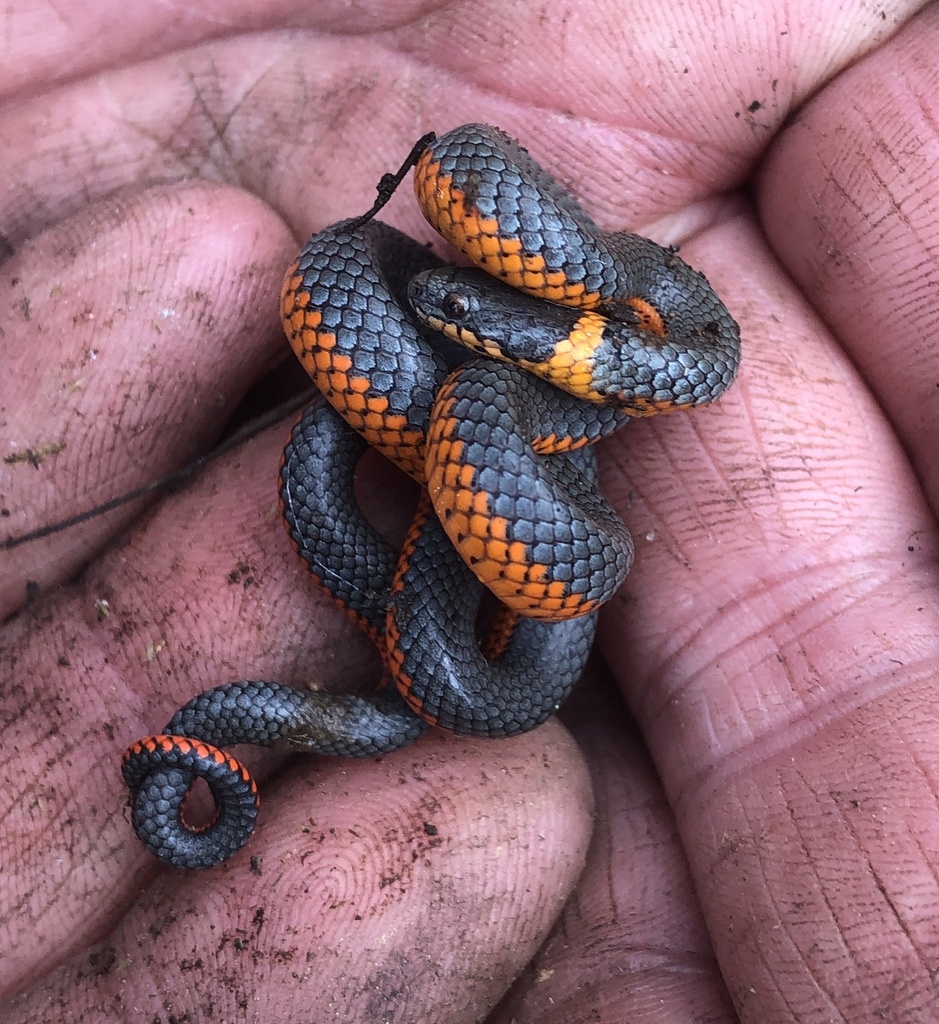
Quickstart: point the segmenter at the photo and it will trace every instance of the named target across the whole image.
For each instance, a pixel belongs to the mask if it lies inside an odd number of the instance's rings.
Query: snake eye
[[[469,302],[465,296],[457,292],[447,294],[442,301],[441,307],[445,315],[452,320],[457,320],[463,318],[469,311]]]

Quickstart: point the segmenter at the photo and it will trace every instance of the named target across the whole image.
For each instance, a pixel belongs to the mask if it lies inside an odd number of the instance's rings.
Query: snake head
[[[408,299],[419,320],[469,349],[492,358],[521,363],[537,363],[551,356],[558,339],[568,335],[578,317],[578,311],[541,299],[533,298],[499,281],[482,270],[450,266],[417,274],[409,282]]]

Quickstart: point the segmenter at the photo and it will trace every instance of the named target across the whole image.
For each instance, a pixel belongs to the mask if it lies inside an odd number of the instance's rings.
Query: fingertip
[[[4,536],[14,537],[88,509],[156,479],[190,459],[218,433],[244,390],[284,347],[275,307],[280,278],[294,244],[286,227],[267,205],[240,189],[201,183],[128,191],[91,204],[27,242],[9,262],[0,295],[15,312],[4,346],[9,368],[0,385],[5,416],[0,433]],[[36,591],[65,580],[104,541],[140,511],[139,503],[17,548],[4,556],[0,592],[4,613],[15,609],[25,600],[27,580]]]
[[[412,747],[380,759],[359,762],[321,758],[301,761],[265,793],[260,827],[247,848],[219,868],[197,874],[162,872],[104,945],[118,962],[151,964],[151,970],[132,976],[119,972],[89,972],[86,952],[42,980],[23,1004],[41,1006],[55,992],[75,1005],[120,996],[127,1005],[161,1014],[204,1012],[216,1019],[234,1019],[249,982],[251,1003],[264,1019],[295,1019],[316,1006],[342,1005],[345,1020],[368,1019],[376,1006],[399,1005],[410,1019],[483,1019],[538,947],[581,872],[591,831],[592,803],[589,779],[577,748],[562,727],[552,722],[528,735],[505,741],[464,741],[434,733]],[[186,961],[189,984],[179,990],[179,963]],[[297,982],[308,977],[317,981],[313,1005],[308,987]],[[211,984],[218,976],[235,979],[232,985]],[[197,901],[199,913],[179,913]]]

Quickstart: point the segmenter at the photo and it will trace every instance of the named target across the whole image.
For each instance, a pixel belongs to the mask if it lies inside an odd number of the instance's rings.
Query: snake
[[[288,342],[322,394],[294,424],[279,474],[279,500],[290,541],[314,579],[378,645],[384,668],[381,685],[371,694],[332,694],[253,679],[224,684],[193,697],[162,730],[129,746],[122,763],[136,832],[150,852],[174,867],[199,868],[218,865],[246,844],[256,823],[259,791],[247,770],[223,748],[240,742],[345,757],[372,757],[411,744],[431,726],[472,737],[507,738],[536,728],[559,708],[583,671],[595,635],[598,611],[620,587],[633,563],[633,541],[619,516],[600,494],[594,444],[636,418],[705,405],[720,397],[737,375],[740,359],[739,327],[706,279],[669,248],[634,234],[602,232],[569,191],[507,134],[487,124],[469,124],[419,140],[399,172],[384,178],[374,210],[315,232],[285,273],[280,309]],[[422,494],[401,550],[386,542],[357,504],[354,485],[356,466],[371,447],[421,484]],[[412,165],[415,197],[427,221],[472,267],[448,265],[430,249],[373,216]],[[215,818],[202,828],[187,822],[182,802],[197,776],[207,779],[216,804]]]

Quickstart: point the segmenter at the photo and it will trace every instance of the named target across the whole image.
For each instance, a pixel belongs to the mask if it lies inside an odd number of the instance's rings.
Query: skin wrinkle
[[[915,224],[906,214],[902,203],[896,201],[893,197],[893,189],[891,181],[878,172],[876,162],[867,158],[864,163],[869,175],[877,184],[881,195],[891,200],[888,210],[875,220],[866,215],[860,199],[861,190],[857,189],[857,200],[853,190],[841,182],[833,169],[829,170],[825,179],[829,186],[835,190],[840,200],[848,207],[856,211],[858,223],[874,226],[879,226],[892,216],[913,231],[924,249],[928,251],[930,247],[917,231]],[[868,137],[875,137],[879,134],[876,122],[865,105],[854,103],[851,110],[863,124]],[[892,152],[882,145],[878,152],[888,160],[896,170],[903,170],[898,160],[892,156]],[[849,246],[841,255],[848,260],[853,247]],[[822,311],[822,315],[827,323],[830,319]],[[842,152],[842,159],[847,159],[847,152]],[[851,226],[840,219],[847,229]],[[861,137],[864,133],[854,133]]]
[[[697,526],[711,530],[711,523],[719,529],[714,532],[723,532],[719,528],[725,526],[725,521],[716,517],[725,509],[729,516],[739,508],[740,503],[736,497],[730,468],[725,466],[722,460],[715,455],[716,444],[712,443],[708,433],[718,434],[720,429],[720,416],[710,417],[705,420],[692,416],[689,421],[690,430],[697,442],[696,448],[703,456],[708,474],[716,481],[715,489],[718,493],[711,499],[702,502]],[[700,429],[710,420],[710,428]],[[745,401],[746,389],[742,389]]]
[[[70,813],[69,809],[73,798],[82,786],[81,779],[69,776],[66,782],[57,781],[54,792],[49,795],[49,781],[45,774],[38,774],[28,779],[20,788],[17,795],[17,803],[27,805],[29,796],[33,795],[32,808],[42,806],[44,811],[51,803],[57,808],[50,822],[50,827],[55,823],[61,823]],[[54,724],[44,738],[50,747],[49,754],[69,762],[71,758],[82,750],[86,740],[77,735],[70,739],[67,731]],[[32,898],[32,893],[26,892],[20,904],[13,904],[10,919],[15,920],[16,915]],[[102,752],[96,759],[94,767],[106,767],[109,763],[106,755]],[[113,808],[105,820],[123,816],[123,806]],[[4,817],[9,821],[9,807],[4,811]],[[94,832],[98,832],[98,826],[94,826]],[[62,884],[67,879],[63,874]],[[47,795],[54,798],[47,800]],[[48,905],[54,905],[54,900]]]
[[[792,807],[790,802],[790,816],[794,825],[798,830],[800,821],[804,819],[805,815],[800,813],[798,809]],[[817,886],[812,887],[812,891],[827,892],[825,877],[819,877]],[[809,792],[814,788],[811,780],[800,776],[801,781],[805,784],[801,788]],[[839,803],[835,800],[832,805],[841,818],[845,817]],[[811,862],[811,850],[808,843],[803,843],[807,856]],[[852,829],[861,850],[863,850],[863,842]],[[840,876],[840,870],[836,870],[834,874]],[[852,912],[852,907],[847,907],[848,912]],[[851,858],[847,857],[847,863],[851,863]]]
[[[234,103],[227,103],[222,118],[215,116],[211,105],[207,102],[205,86],[201,85],[193,72],[188,72],[187,78],[192,90],[193,107],[201,114],[201,118],[210,128],[210,139],[218,144],[223,154],[228,158],[227,164],[233,177],[232,182],[238,183],[236,168],[238,163],[229,145],[228,139],[230,127],[246,96],[237,98]],[[221,76],[214,62],[210,62],[206,83],[216,95],[216,105],[221,105],[223,94],[221,86]]]
[[[865,164],[876,181],[884,196],[892,198],[894,190],[892,182],[902,185],[913,184],[905,181],[906,160],[901,160],[900,156],[914,159],[921,153],[918,145],[900,153],[896,153],[882,141],[877,147],[873,154],[888,163],[896,173],[894,179],[886,179],[874,172],[875,160],[866,160]],[[853,108],[854,113],[863,120],[872,138],[877,136],[876,123],[863,106],[856,104]],[[914,222],[905,214],[903,204],[893,201],[890,212],[896,215],[904,226],[915,228]],[[938,134],[937,127],[919,101],[917,105],[932,129],[934,136]],[[911,141],[921,142],[920,133],[913,130],[912,126],[904,126],[909,133]],[[867,221],[873,226],[880,227],[881,220]],[[909,94],[909,88],[904,91]]]
[[[798,1011],[787,995],[783,985],[774,985],[774,993],[785,1008],[787,1019],[792,1020],[798,1020]],[[836,1006],[832,1005],[829,999],[828,1014],[825,1024],[852,1024],[841,1015]],[[764,974],[771,979],[771,984],[774,980],[772,971],[766,968],[770,967],[763,957],[762,950],[758,949],[757,954],[761,961],[764,968]],[[738,998],[737,1006],[745,1006],[746,998]]]
[[[868,872],[880,893],[916,954],[922,963],[922,958],[920,952],[912,941],[906,928],[890,898],[879,880],[878,875],[871,860],[868,856],[865,861]],[[838,915],[827,898],[824,879],[819,878],[819,887],[830,913],[838,926],[836,933],[843,939],[843,953],[845,957],[853,962],[857,963],[857,954],[848,939]],[[859,838],[837,802],[833,802],[834,809],[855,839]],[[799,826],[798,814],[791,814],[793,825],[798,832]],[[811,780],[803,779],[807,789],[811,790]],[[858,844],[858,851],[863,850],[863,844]],[[806,964],[811,971],[811,962]],[[816,983],[823,987],[816,977]],[[806,852],[808,858],[808,848]]]
[[[916,100],[916,106],[922,118],[931,130],[935,138],[939,138],[939,116],[927,106],[921,95],[917,95]],[[917,138],[911,131],[911,138]]]
[[[603,147],[604,160],[610,164],[608,170],[597,180],[565,182],[589,210],[594,220],[605,231],[629,230],[652,238],[662,244],[685,244],[714,224],[731,219],[720,216],[725,203],[737,203],[730,190],[739,185],[746,158],[742,156],[729,168],[725,168],[720,149],[700,139],[695,146],[695,157],[678,160],[684,140],[638,128],[610,128],[603,122],[578,117],[572,120],[578,133],[601,133],[612,129],[623,134],[624,144],[615,135]],[[660,169],[655,178],[643,186],[643,192],[636,195],[636,179],[633,166],[636,161]],[[583,159],[581,147],[598,156],[594,146],[578,146],[568,155],[562,151],[558,156],[559,166],[577,167]],[[690,211],[696,204],[706,211],[703,217],[693,218],[693,231],[684,225]],[[547,131],[539,141],[545,150],[557,149],[552,140],[553,131]],[[676,182],[688,183],[681,201],[675,201]],[[718,180],[721,191],[705,187],[708,175]],[[708,152],[715,158],[709,161],[703,158]]]
[[[776,501],[775,516],[761,508],[758,516],[753,516],[757,508],[749,501],[741,501],[738,508],[751,510],[751,521],[758,523],[775,519],[784,522],[792,517],[782,503],[778,487],[774,486],[773,478],[782,474],[779,454],[772,458],[762,443],[761,432],[755,428],[760,416],[751,406],[749,390],[744,379],[736,390],[738,402],[748,414],[751,430],[740,431],[756,446],[753,462],[757,465],[776,467],[768,469],[766,479],[769,486],[765,489]],[[808,483],[813,477],[812,465],[806,462],[799,449],[793,447],[792,456],[801,459]],[[737,491],[743,481],[737,480]],[[707,447],[703,450],[709,454],[711,449]],[[728,486],[727,490],[732,492],[734,488]],[[732,504],[728,509],[733,510]]]
[[[749,501],[741,502],[737,508],[737,512],[744,507],[754,513],[759,507],[759,516],[752,516],[752,521],[760,524],[777,520],[793,522],[793,528],[785,532],[795,537],[801,536],[800,519],[794,517],[791,510],[781,504],[780,487],[773,483],[774,477],[781,477],[783,482],[782,493],[791,496],[794,481],[790,478],[786,480],[780,468],[775,468],[767,478],[770,484],[762,493],[768,492],[775,499],[776,507],[775,515]],[[842,508],[843,502],[840,502],[838,508],[833,508],[830,519],[832,524],[839,527],[837,532],[828,535],[826,539],[829,544],[840,536],[850,536],[850,530],[847,535],[841,523],[843,518]],[[814,474],[813,463],[808,463],[798,449],[794,449],[792,456],[802,461],[806,482],[812,481]],[[758,446],[759,462],[766,463],[770,461],[768,454],[761,444],[758,431],[752,430],[749,435],[755,439]],[[669,516],[657,511],[656,504],[647,496],[644,503],[654,517],[659,520],[669,518]],[[739,388],[737,393],[741,395],[743,408],[749,411],[753,410],[748,400],[749,393],[745,386]],[[817,519],[819,506],[816,501],[810,508]],[[698,451],[711,452],[710,446],[702,445]],[[661,528],[660,522],[656,522],[654,527],[657,537]],[[773,462],[784,466],[778,455]],[[680,473],[674,472],[676,480],[682,478]],[[756,414],[751,411],[751,421],[754,422]],[[732,511],[734,507],[732,505],[727,508]],[[614,453],[612,458],[618,463]],[[673,463],[673,470],[678,468]],[[790,496],[788,502],[793,501]],[[820,464],[821,460],[815,460]]]
[[[761,575],[748,590],[736,592],[723,603],[716,607],[687,634],[678,647],[672,647],[668,637],[663,638],[663,646],[657,650],[655,659],[664,675],[671,674],[678,659],[686,656],[700,638],[714,632],[714,625],[725,618],[730,607],[744,608],[777,592],[792,588],[805,575],[805,566],[800,566],[785,573],[778,573],[772,577]],[[864,578],[876,579],[878,587],[906,577],[908,571],[902,567],[892,574],[873,574],[873,567],[863,574],[840,581],[841,570],[856,567],[856,557],[852,555],[839,559],[830,559],[812,566],[821,576],[828,570],[840,580],[828,590],[813,594],[811,604],[816,606],[819,601],[852,589]],[[762,634],[774,635],[780,626],[790,623],[799,609],[794,609],[782,602],[777,618],[764,622],[756,615],[755,633],[736,639],[732,647],[723,647],[721,657],[746,645]],[[869,598],[872,587],[846,605],[840,606],[831,615],[841,614]],[[812,631],[832,621],[823,619],[813,622]],[[883,565],[892,565],[893,559],[884,554]],[[683,691],[672,691],[667,695],[669,700]]]
[[[851,949],[843,930],[840,926],[838,913],[831,903],[827,890],[818,872],[813,865],[816,883],[812,890],[821,898],[832,922],[838,925],[834,934],[840,941],[842,954],[847,957],[852,957]],[[798,812],[787,798],[785,806],[789,814],[789,822],[799,842],[804,859],[808,863],[812,863],[811,846],[805,837],[802,818]],[[806,786],[806,792],[811,793],[814,787]],[[797,772],[803,784],[808,781]],[[780,913],[780,918],[784,920],[784,915]],[[799,946],[795,943],[797,951]]]
[[[193,145],[188,148],[197,153],[204,150],[210,157],[211,163],[220,180],[244,186],[238,171],[238,159],[229,143],[229,132],[236,115],[246,97],[241,97],[232,105],[225,103],[226,97],[222,84],[223,76],[210,55],[208,67],[199,72],[187,69],[184,73],[192,94],[192,104],[187,113],[194,114],[197,124],[207,125],[209,132],[202,145]],[[175,150],[157,137],[154,141],[185,166],[186,160],[186,150]],[[215,154],[218,150],[227,159],[220,161]],[[209,94],[214,94],[215,103],[210,103],[208,99]],[[221,107],[223,112],[216,114],[214,107]],[[204,163],[200,170],[206,169]]]
[[[867,160],[866,165],[869,173],[876,183],[879,192],[888,199],[888,209],[880,215],[880,217],[872,221],[868,218],[868,222],[871,226],[880,229],[886,222],[893,228],[892,218],[899,218],[904,227],[909,228],[914,227],[906,215],[902,206],[893,195],[888,180],[878,171],[876,163],[872,160]]]
[[[690,567],[690,559],[682,551],[683,546],[678,537],[687,530],[686,521],[680,521],[677,529],[670,525],[674,517],[674,495],[668,494],[659,501],[646,494],[642,500],[642,510],[650,522],[645,532],[654,534],[653,545],[667,545],[670,557],[686,569]],[[630,427],[629,433],[634,436],[638,431],[645,430],[644,439],[646,443],[645,460],[660,465],[667,464],[672,473],[666,475],[676,480],[682,480],[681,465],[675,461],[678,446],[673,442],[670,432],[671,424],[639,424]],[[629,435],[622,441],[605,442],[601,446],[604,463],[614,465],[624,479],[628,477],[627,464],[623,455],[628,457]],[[686,510],[696,514],[696,526],[711,526],[713,519],[702,514],[703,504],[697,503]],[[736,507],[737,498],[714,497],[711,507]],[[707,445],[700,452],[708,457],[710,466],[715,469],[715,462]],[[621,500],[617,503],[626,511],[626,504]],[[654,452],[648,444],[655,443]],[[694,432],[697,424],[689,428]],[[694,414],[688,419],[694,421]]]
[[[819,992],[824,996],[830,1012],[838,1012],[838,1003],[829,985],[825,984],[824,974],[813,968],[812,959],[803,956],[799,943],[792,940],[792,952],[804,965]],[[819,884],[818,889],[834,927],[834,933],[841,941],[841,952],[845,959],[853,960],[853,954],[840,927],[837,914],[831,904],[824,886]],[[791,823],[800,842],[806,861],[810,861],[809,852],[803,839],[798,815],[790,813]],[[777,911],[780,920],[785,920],[783,909],[779,907],[770,887],[767,892],[771,903]]]
[[[914,836],[914,843],[921,857],[921,862],[925,868],[929,871],[936,888],[939,888],[939,873],[931,861],[928,852],[923,848],[922,844],[918,838]],[[928,773],[924,772],[924,775]]]
[[[910,950],[914,953],[924,971],[929,973],[931,969],[929,963],[924,959],[922,951],[910,933],[903,915],[889,894],[889,890],[874,866],[869,862],[870,871],[875,884],[909,946]]]
[[[38,921],[48,908],[54,908],[64,899],[69,897],[72,880],[67,865],[63,863],[54,874],[50,872],[44,880],[40,891],[30,890],[18,891],[18,896],[9,905],[12,911],[0,925],[4,932],[12,931],[18,917],[24,915],[32,922]],[[43,823],[48,822],[50,827],[57,828],[70,822],[66,817],[68,804],[61,800],[61,806],[52,817],[43,817]],[[47,785],[41,784],[36,787],[37,798],[34,802],[33,807],[45,804],[44,793]],[[35,910],[38,896],[42,897],[42,912],[38,915]]]
[[[669,542],[669,552],[676,561],[686,569],[689,565],[689,561],[682,551],[683,546],[679,538],[678,530],[673,527],[667,528],[665,524],[669,522],[669,517],[664,511],[660,511],[653,503],[646,501],[655,522],[656,512],[658,521],[653,527],[656,543]],[[676,464],[672,445],[664,444],[659,446],[659,462],[665,462],[671,471],[671,475],[676,479],[681,479],[680,468]]]
[[[769,901],[775,910],[778,921],[783,922],[787,919],[786,908],[779,904],[773,886],[763,871],[761,896]],[[799,944],[791,934],[791,930],[783,925],[783,931],[789,943],[788,954],[811,972],[811,966],[801,952]],[[758,940],[753,944],[748,933],[737,940],[743,945],[763,963],[767,964],[763,943]],[[818,988],[825,994],[829,1014],[838,1013],[837,1004],[831,993],[818,983],[818,979],[813,975],[813,980]],[[799,816],[793,813],[790,806],[790,818],[801,844],[806,860],[810,862],[809,851],[799,831]],[[799,1019],[799,1013],[792,1000],[786,997],[784,988],[780,987],[777,993],[786,1001],[786,1006],[793,1020]],[[714,879],[716,866],[724,867],[721,857],[706,867],[709,878]],[[758,834],[751,831],[752,838],[743,840],[744,843],[750,845],[754,851],[759,851]],[[782,972],[766,969],[766,976],[771,982]],[[834,922],[835,918],[823,888],[822,897],[828,907],[830,919]],[[755,865],[762,870],[763,858],[758,856]],[[732,856],[738,845],[727,849],[727,857]],[[747,1000],[738,998],[738,1005],[745,1005]],[[844,937],[838,932],[843,947],[845,948]],[[780,951],[773,950],[778,956]],[[755,990],[749,990],[755,995]]]
[[[786,717],[783,728],[778,720],[773,721],[768,732],[751,731],[746,742],[719,756],[712,750],[709,771],[671,792],[677,808],[696,805],[724,787],[730,778],[751,772],[756,765],[772,759],[846,715],[882,700],[901,690],[917,678],[915,663],[903,665],[904,672],[880,673],[860,687],[853,687],[849,693],[840,693],[814,704],[801,701],[799,710]],[[677,666],[680,661],[688,659],[698,639],[709,634],[709,625],[703,622],[674,650],[658,658],[660,667],[644,689],[648,695],[659,693],[660,699],[654,704],[648,699],[642,715],[651,723],[668,717],[668,710],[687,693],[691,693],[723,662],[732,661],[732,651],[744,649],[760,635],[775,636],[779,626],[791,620],[792,612],[783,610],[775,626],[754,615],[761,627],[751,636],[742,638],[731,647],[723,649],[708,662],[683,675]],[[817,607],[823,597],[828,604],[836,595],[851,594],[853,600],[831,611],[830,615],[795,634],[790,641],[776,641],[783,650],[789,642],[797,642],[804,649],[813,645],[804,643],[804,639],[869,600],[871,592],[907,576],[902,569],[892,576],[880,577],[863,594],[856,591],[861,579],[855,578],[817,596],[812,605]],[[780,588],[790,586],[803,574],[794,572],[753,594],[763,597]],[[681,687],[670,689],[662,684],[672,676],[683,679]],[[928,664],[923,656],[923,677],[928,678]],[[746,607],[746,598],[734,602],[739,607]],[[714,614],[715,622],[723,617],[719,608]],[[824,675],[815,669],[818,679]]]
[[[828,1015],[826,1019],[834,1022],[836,1018],[850,1024],[848,1020],[842,1016],[834,996],[823,984],[819,983],[817,972],[813,971],[796,942],[789,937],[789,951],[794,959],[800,962],[815,984],[818,993],[824,997],[825,1009]],[[779,986],[776,990],[785,1003],[786,1009],[794,1021],[799,1019],[799,1011],[796,1005],[796,1000],[786,995],[784,986]],[[770,967],[767,963],[762,945],[758,944],[756,948],[756,953],[766,968]],[[767,969],[766,973],[770,978],[776,973]],[[775,908],[781,912],[781,908]]]

